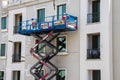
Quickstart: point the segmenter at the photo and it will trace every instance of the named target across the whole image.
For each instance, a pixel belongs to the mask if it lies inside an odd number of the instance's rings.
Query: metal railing
[[[96,13],[88,13],[87,16],[87,23],[99,22],[100,20],[100,13],[98,12]]]
[[[73,15],[65,14],[63,15],[58,15],[63,18],[61,19],[56,18],[59,16],[56,15],[45,17],[45,21],[43,22],[39,22],[39,20],[31,18],[33,19],[29,20],[23,21],[19,23],[19,33],[20,31],[31,30],[38,30],[47,29],[51,29],[55,27],[56,26],[61,25],[65,25],[67,22],[68,25],[72,25],[70,26],[66,26],[71,28],[77,25],[77,17],[71,16]],[[23,25],[20,25],[21,24]]]
[[[17,54],[13,54],[12,58],[12,62],[21,62],[21,54],[19,53]]]
[[[98,49],[87,49],[87,59],[100,59],[100,50]]]

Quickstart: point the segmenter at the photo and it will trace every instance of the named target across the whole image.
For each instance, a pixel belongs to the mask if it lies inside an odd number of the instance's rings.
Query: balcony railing
[[[12,62],[21,62],[21,57],[20,53],[18,54],[13,54],[12,58]]]
[[[100,59],[100,50],[98,49],[87,49],[87,59]]]
[[[14,26],[14,34],[18,33],[18,26]]]
[[[87,14],[87,23],[99,22],[100,20],[100,13],[91,13]]]

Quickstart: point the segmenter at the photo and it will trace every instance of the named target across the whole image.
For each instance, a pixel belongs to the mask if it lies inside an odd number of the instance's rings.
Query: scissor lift
[[[29,36],[33,36],[39,40],[31,49],[30,52],[32,56],[38,60],[38,62],[33,65],[30,70],[30,73],[36,78],[34,79],[41,80],[50,80],[55,76],[58,74],[58,69],[54,64],[50,62],[51,59],[57,55],[60,50],[57,49],[57,47],[50,43],[59,35],[60,35],[61,32],[72,31],[76,31],[77,29],[77,17],[67,14],[62,14],[64,15],[58,15],[60,16],[55,15],[53,16],[45,17],[45,21],[41,21],[36,19],[33,19],[33,18],[30,20],[23,21],[19,23],[19,31],[18,29],[19,34]],[[44,56],[39,53],[39,51],[43,49],[45,47],[47,47],[45,46],[49,47],[50,51],[45,52],[46,55]],[[47,71],[44,75],[41,76],[38,76],[36,72],[39,71],[41,72],[43,67],[46,69],[47,69],[48,73]],[[44,45],[37,51],[36,52],[36,48],[42,43],[44,43]],[[43,36],[44,35],[46,36]]]

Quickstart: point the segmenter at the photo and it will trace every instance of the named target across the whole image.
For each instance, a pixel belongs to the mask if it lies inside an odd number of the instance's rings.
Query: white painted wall
[[[25,17],[26,13],[26,9],[24,8],[20,8],[22,9],[18,9],[9,11],[9,17],[8,32],[8,47],[7,54],[8,52],[7,56],[7,60],[6,73],[7,71],[6,76],[6,80],[12,80],[12,76],[9,75],[12,75],[12,71],[14,70],[18,70],[21,71],[21,80],[24,80],[25,64],[25,62],[18,63],[20,62],[16,63],[12,63],[12,55],[14,50],[13,46],[13,42],[21,42],[22,44],[22,49],[21,56],[25,56],[25,46],[26,48],[25,41],[25,36],[24,36],[17,34],[13,34],[13,30],[14,24],[15,20],[14,22],[15,17],[15,13],[16,14],[22,13],[23,19],[24,20],[26,20],[26,15]]]

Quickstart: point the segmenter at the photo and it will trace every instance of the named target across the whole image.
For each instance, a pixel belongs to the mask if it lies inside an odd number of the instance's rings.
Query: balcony
[[[100,13],[88,13],[87,16],[87,23],[101,22],[100,21]]]
[[[87,59],[100,59],[100,50],[98,49],[87,49]]]
[[[12,58],[12,62],[21,62],[21,55],[19,54],[13,54]]]

